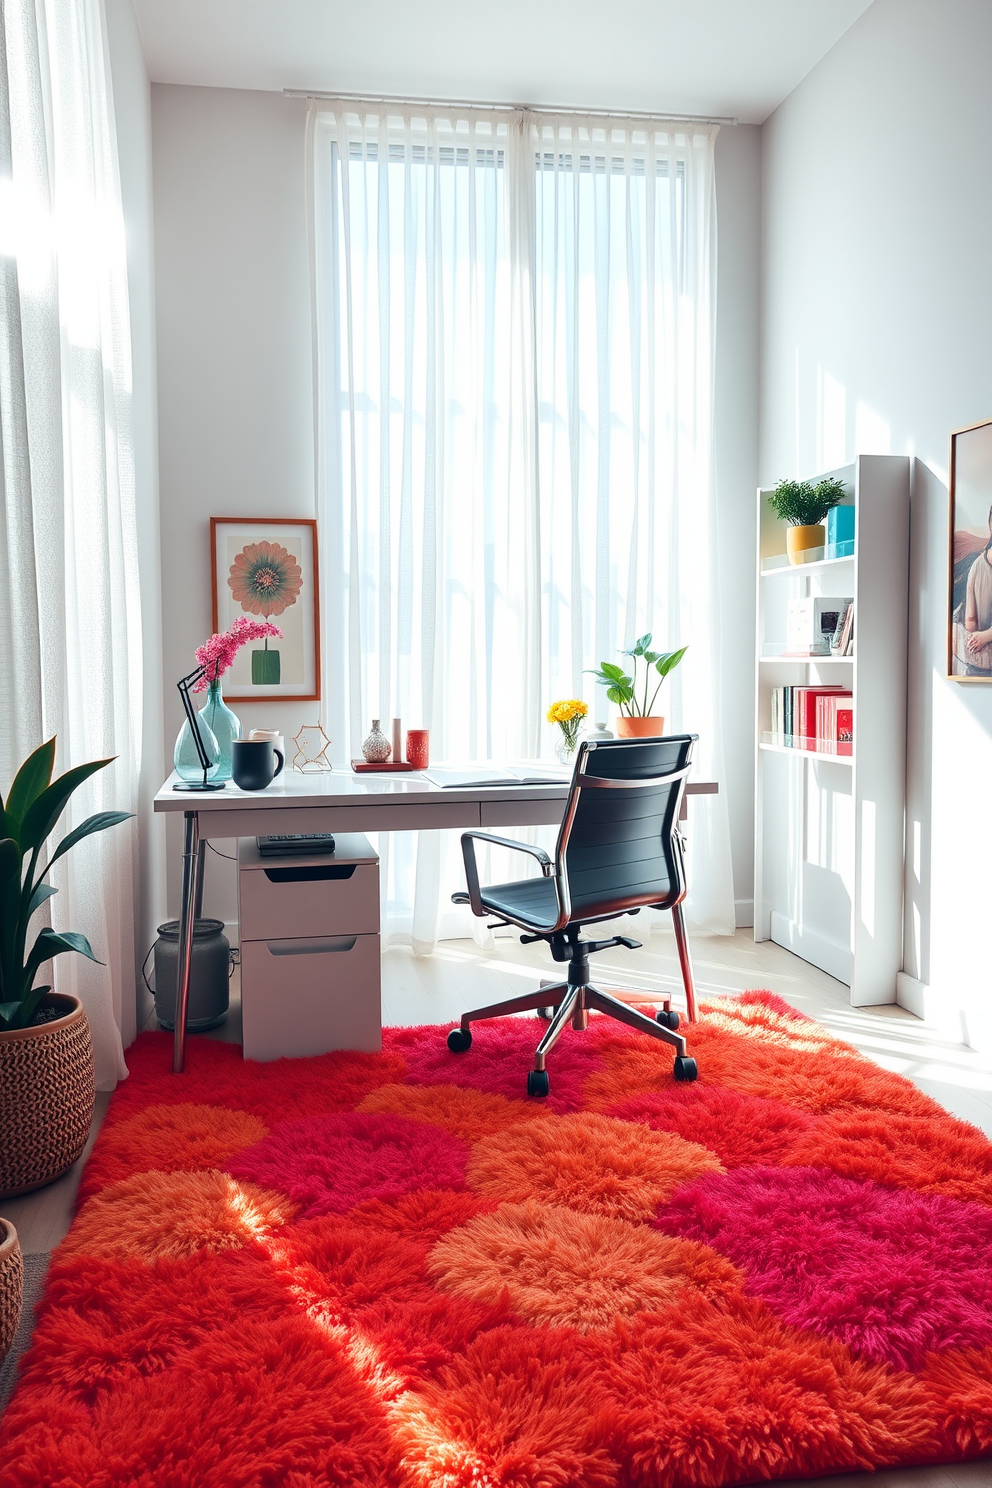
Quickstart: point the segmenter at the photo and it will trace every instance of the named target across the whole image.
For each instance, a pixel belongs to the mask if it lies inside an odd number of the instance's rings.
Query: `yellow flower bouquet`
[[[588,705],[579,699],[567,699],[557,701],[550,706],[546,715],[548,723],[557,724],[561,731],[562,738],[556,746],[556,752],[562,763],[568,763],[577,746],[579,723],[588,713]]]

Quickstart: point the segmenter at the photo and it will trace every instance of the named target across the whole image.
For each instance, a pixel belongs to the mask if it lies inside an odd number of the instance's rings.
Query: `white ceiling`
[[[477,0],[134,0],[152,81],[280,91],[285,88],[589,108],[608,108],[739,117],[743,122],[762,122],[868,7],[872,0],[505,0],[498,5]]]

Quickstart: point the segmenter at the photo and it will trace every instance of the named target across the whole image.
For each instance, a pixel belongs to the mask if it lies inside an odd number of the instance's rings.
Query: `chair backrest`
[[[684,898],[685,880],[681,844],[677,835],[679,814],[696,735],[673,735],[644,740],[585,741],[580,745],[556,851],[560,904],[571,921],[652,905],[667,908]]]

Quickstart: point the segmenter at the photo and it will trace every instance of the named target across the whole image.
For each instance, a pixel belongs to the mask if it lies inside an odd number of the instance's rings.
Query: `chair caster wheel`
[[[471,1031],[467,1029],[455,1028],[450,1031],[447,1037],[447,1045],[450,1051],[456,1053],[466,1052],[471,1047],[472,1041]]]
[[[679,1014],[673,1010],[659,1009],[655,1015],[656,1022],[660,1025],[674,1031],[678,1029],[680,1022]]]
[[[554,1013],[554,1006],[541,1007],[536,1010],[537,1017],[543,1021],[550,1021]]]
[[[527,1092],[530,1097],[546,1097],[549,1093],[550,1084],[547,1072],[542,1070],[533,1070],[528,1073],[527,1080]]]
[[[697,1063],[693,1057],[677,1056],[674,1061],[673,1071],[675,1080],[681,1082],[695,1081],[698,1075]]]

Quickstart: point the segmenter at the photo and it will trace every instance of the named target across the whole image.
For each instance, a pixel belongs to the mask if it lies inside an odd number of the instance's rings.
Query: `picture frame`
[[[210,531],[213,631],[225,631],[240,614],[275,624],[283,631],[283,638],[244,645],[226,677],[225,700],[238,703],[278,699],[286,701],[314,701],[320,698],[320,633],[317,522],[312,518],[270,518],[210,517]]]
[[[948,574],[947,678],[965,684],[992,682],[992,417],[951,432],[950,450]]]

